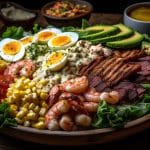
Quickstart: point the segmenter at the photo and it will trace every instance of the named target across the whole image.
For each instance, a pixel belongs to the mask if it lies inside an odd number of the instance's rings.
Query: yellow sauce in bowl
[[[148,6],[143,6],[136,8],[131,11],[129,15],[131,17],[137,20],[143,21],[150,22],[150,7]]]

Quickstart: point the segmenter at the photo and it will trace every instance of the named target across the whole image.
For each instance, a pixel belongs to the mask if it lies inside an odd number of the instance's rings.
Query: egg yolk
[[[53,32],[46,31],[44,32],[39,33],[38,38],[39,41],[47,41],[51,38],[57,35]]]
[[[25,45],[32,42],[33,41],[33,37],[31,36],[20,40],[23,45]]]
[[[54,65],[52,64],[57,64],[59,62],[64,58],[64,54],[60,52],[53,52],[48,58],[46,62],[47,66]]]
[[[55,38],[52,40],[52,45],[55,46],[63,46],[71,42],[71,41],[70,37],[66,36],[59,36]]]
[[[21,47],[21,46],[18,42],[14,41],[12,42],[10,42],[5,45],[4,44],[3,50],[4,54],[9,55],[15,55],[20,51]]]

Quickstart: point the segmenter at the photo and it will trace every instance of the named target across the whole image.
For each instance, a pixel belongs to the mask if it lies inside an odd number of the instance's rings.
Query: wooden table
[[[141,133],[139,133],[133,136],[123,139],[119,140],[121,141],[116,141],[108,144],[98,145],[98,147],[102,149],[103,148],[108,149],[106,148],[111,147],[111,149],[115,148],[116,149],[125,149],[129,148],[132,149],[137,149],[142,148],[143,150],[146,149],[147,146],[150,146],[150,129],[148,129]],[[26,142],[12,138],[11,138],[8,136],[1,134],[0,135],[0,150],[18,150],[29,149],[34,148],[35,150],[40,149],[44,150],[47,149],[52,148],[56,148],[53,146],[49,147],[49,146],[37,144]],[[114,24],[120,22],[122,22],[122,15],[118,14],[103,14],[98,13],[98,14],[95,13],[91,15],[90,22],[92,24],[101,23]],[[47,24],[44,18],[40,16],[39,17],[37,20],[38,23],[43,24]],[[88,149],[92,149],[96,147],[97,146],[85,146],[84,148]],[[0,29],[3,25],[3,23],[1,20],[0,23]],[[123,145],[125,146],[122,146]]]

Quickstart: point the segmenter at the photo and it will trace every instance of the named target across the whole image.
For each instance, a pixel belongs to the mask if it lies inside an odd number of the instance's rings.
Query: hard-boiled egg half
[[[25,49],[22,43],[19,41],[12,39],[7,38],[7,39],[2,40],[0,43],[0,56],[5,60],[10,62],[14,62],[19,60],[22,59],[25,53]]]
[[[48,41],[48,45],[51,49],[56,50],[65,49],[73,45],[77,42],[79,37],[77,33],[73,32],[65,32],[63,33],[62,33],[54,37]]]
[[[21,43],[26,47],[30,45],[35,42],[36,42],[36,38],[33,36],[27,36],[25,37],[24,37],[21,39],[20,40]]]
[[[52,71],[58,71],[64,67],[66,65],[67,61],[67,55],[64,51],[60,50],[62,51],[57,51],[53,52],[47,56],[46,60],[43,64],[43,68],[46,69],[50,69]]]
[[[61,33],[61,30],[60,30],[56,28],[52,28],[48,29],[45,29],[39,32],[35,35],[36,40],[39,42],[46,42],[57,35]]]

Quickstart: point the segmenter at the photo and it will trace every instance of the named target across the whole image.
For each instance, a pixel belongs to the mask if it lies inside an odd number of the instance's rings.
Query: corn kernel
[[[32,87],[32,92],[36,92],[36,87]]]
[[[48,106],[46,102],[45,101],[41,101],[41,106],[47,109],[48,109]]]
[[[28,109],[29,105],[30,105],[28,101],[27,103],[24,104],[23,107]]]
[[[18,106],[14,104],[11,104],[10,107],[11,110],[17,111],[18,110]]]
[[[39,82],[39,84],[43,85],[43,86],[47,84],[49,82],[47,80],[43,79],[42,78]]]
[[[23,108],[25,109],[21,108],[21,110],[17,113],[16,117],[19,118],[23,118],[27,113],[28,112],[27,109]]]
[[[46,108],[42,107],[39,112],[40,117],[41,116],[45,116],[45,114],[47,110]]]
[[[13,104],[11,104],[10,107],[10,113],[12,116],[16,116],[16,115],[18,112],[18,106]]]
[[[29,106],[29,109],[33,110],[35,108],[35,104],[33,103],[32,102]]]
[[[16,86],[13,88],[20,89],[22,88],[22,83],[21,82],[17,82],[17,84],[16,82],[14,86]]]
[[[45,127],[45,125],[43,121],[40,121],[40,122],[32,124],[32,127],[35,128],[40,129],[44,129]]]
[[[28,120],[35,120],[36,118],[36,114],[33,112],[29,112],[26,117],[27,117]]]
[[[34,108],[33,112],[34,111],[36,113],[38,113],[40,109],[38,105]]]
[[[43,121],[44,123],[45,119],[44,117],[40,117],[39,116],[38,121]]]
[[[36,84],[36,88],[40,89],[44,86],[42,84],[38,83]]]
[[[40,98],[43,100],[47,100],[48,96],[49,95],[45,92],[41,92],[40,94]]]
[[[37,99],[37,93],[32,93],[32,99]]]
[[[28,84],[28,85],[33,88],[34,86],[35,88],[36,83],[32,81]]]
[[[25,92],[26,94],[30,94],[32,92],[31,89],[27,89]]]
[[[22,98],[25,94],[25,91],[18,91],[21,93],[19,93]]]
[[[15,121],[16,120],[18,124],[22,124],[23,122],[23,120],[19,118],[15,117]]]
[[[23,81],[27,78],[24,76],[23,76],[19,79],[22,81]]]
[[[26,127],[29,127],[31,125],[30,121],[25,121],[23,125]]]
[[[11,98],[13,97],[11,96],[7,98],[7,102],[10,104],[12,104],[16,102],[15,99]]]
[[[39,96],[41,92],[41,89],[37,89],[36,92]]]
[[[23,83],[26,84],[28,84],[30,81],[30,79],[25,79]]]

